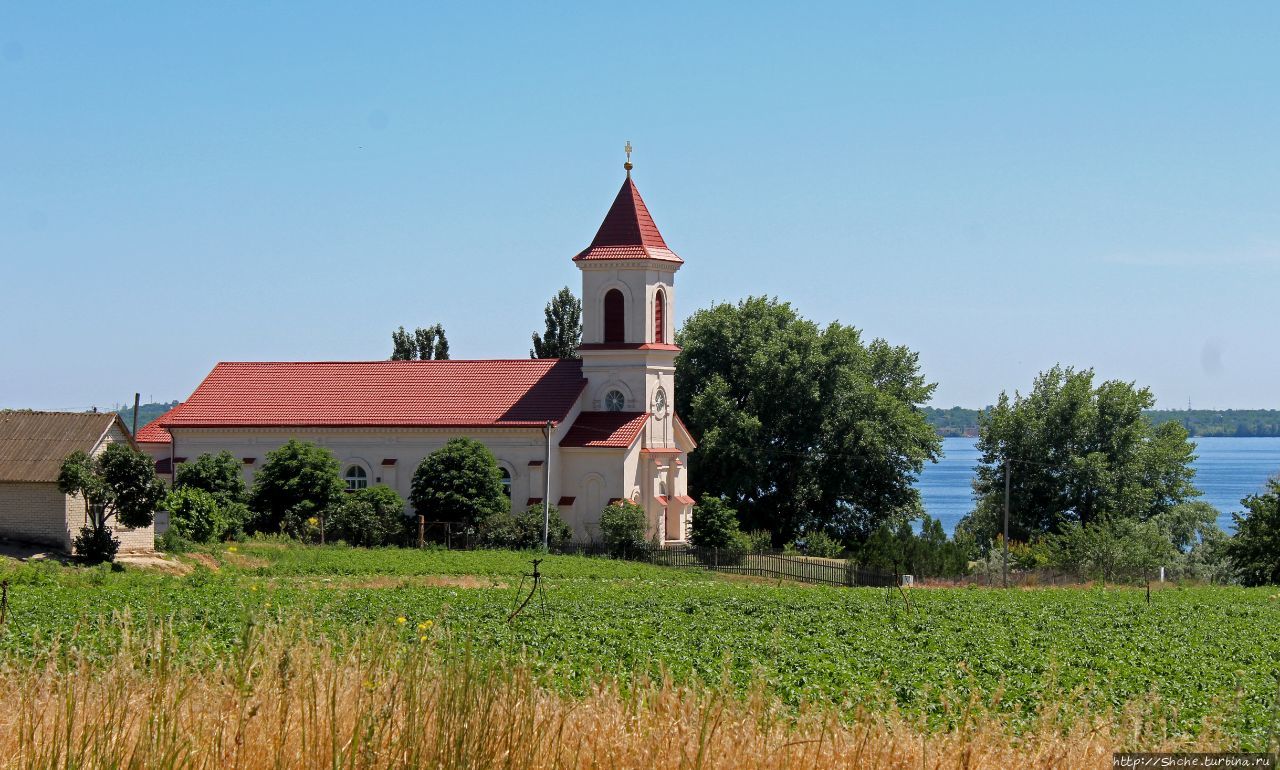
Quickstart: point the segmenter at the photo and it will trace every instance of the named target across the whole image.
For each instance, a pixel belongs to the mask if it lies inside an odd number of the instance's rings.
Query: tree
[[[152,523],[154,510],[166,493],[164,485],[155,475],[153,462],[150,457],[126,444],[111,443],[95,457],[79,450],[68,456],[61,467],[58,479],[58,489],[66,495],[79,495],[85,502],[88,524],[82,528],[74,547],[82,559],[89,562],[112,561],[120,543],[107,527],[112,517],[125,527],[145,527]]]
[[[176,472],[175,488],[184,488],[188,487],[205,491],[211,494],[223,505],[231,503],[244,503],[248,498],[242,470],[242,463],[228,451],[224,450],[216,454],[204,453],[193,461],[179,465]]]
[[[406,331],[404,327],[400,326],[398,330],[392,333],[393,347],[391,360],[414,360],[417,356],[417,343],[415,337]]]
[[[899,521],[894,525],[882,524],[856,552],[855,559],[861,566],[878,571],[936,577],[962,575],[968,573],[968,556],[962,544],[948,539],[939,520],[933,519],[926,514],[923,518],[920,534],[916,534],[909,521]]]
[[[250,525],[255,531],[299,533],[308,519],[330,514],[343,499],[345,484],[341,478],[339,463],[329,450],[312,443],[292,439],[279,448],[267,453],[263,466],[255,477],[249,505],[255,513]]]
[[[641,506],[631,501],[622,500],[605,507],[600,516],[600,529],[603,542],[614,556],[625,557],[638,553],[646,547],[647,522],[644,510]]]
[[[690,536],[690,544],[703,548],[729,548],[740,544],[742,536],[739,526],[737,512],[729,506],[723,498],[706,496],[694,507]]]
[[[435,334],[435,345],[432,353],[429,357],[424,350],[420,348],[419,353],[421,358],[425,360],[432,357],[435,360],[448,360],[450,356],[449,353],[449,344],[443,326],[438,323],[434,326]]]
[[[1142,412],[1155,402],[1149,390],[1115,380],[1093,386],[1094,372],[1057,366],[1037,376],[1031,394],[1000,395],[997,405],[980,415],[978,448],[983,453],[974,484],[976,509],[959,525],[982,544],[991,543],[1002,529],[1005,463],[1011,460],[1010,539],[1029,542],[1042,534],[1062,533],[1071,524],[1087,525],[1105,516],[1145,521],[1165,513],[1199,493],[1192,485],[1195,444],[1188,440],[1186,429],[1174,421],[1155,426]]]
[[[495,512],[486,517],[480,525],[480,543],[485,546],[527,550],[540,549],[543,542],[544,512],[542,505],[536,504],[519,513]],[[562,517],[556,506],[550,506],[548,520],[548,546],[554,549],[570,543],[572,536],[572,530]]]
[[[509,501],[504,490],[501,471],[492,453],[481,443],[468,438],[454,438],[420,462],[413,476],[410,499],[417,513],[432,521],[457,522],[473,532],[489,514],[509,511]]]
[[[326,520],[326,536],[332,540],[342,540],[352,546],[373,547],[394,544],[406,531],[407,520],[404,514],[405,501],[390,487],[383,485],[376,485],[349,493]]]
[[[536,359],[575,359],[579,357],[578,352],[582,334],[582,304],[566,285],[544,307],[545,331],[541,337],[536,332],[532,336],[533,348],[530,352],[530,357]]]
[[[799,316],[788,303],[754,296],[735,305],[722,304],[696,312],[678,333],[677,341],[683,349],[676,361],[677,411],[700,442],[700,450],[690,456],[690,476],[700,495],[723,496],[738,510],[743,527],[772,530],[776,543],[788,542],[807,529],[824,529],[849,545],[861,541],[887,519],[914,515],[919,509],[919,495],[912,484],[926,461],[937,460],[942,442],[920,411],[935,389],[919,372],[918,354],[879,339],[864,344],[858,330],[835,322],[822,329]]]
[[[391,360],[449,360],[449,345],[442,324],[437,323],[433,326],[424,328],[420,327],[409,334],[402,325],[392,333],[393,348]]]
[[[1223,533],[1216,523],[1220,512],[1214,506],[1204,500],[1196,500],[1176,505],[1152,518],[1161,533],[1170,540],[1171,545],[1181,553],[1191,552],[1198,544],[1217,540]]]
[[[1226,545],[1226,551],[1230,564],[1242,583],[1251,586],[1280,583],[1280,477],[1269,479],[1265,493],[1245,497],[1242,501],[1248,512],[1233,515],[1237,532]]]

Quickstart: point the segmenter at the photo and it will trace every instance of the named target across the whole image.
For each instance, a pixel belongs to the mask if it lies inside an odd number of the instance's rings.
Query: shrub
[[[430,521],[459,522],[467,529],[475,530],[483,520],[492,514],[510,511],[510,503],[503,488],[501,471],[492,453],[482,443],[466,438],[455,438],[424,459],[414,473],[410,499],[416,512]]]
[[[647,521],[643,508],[634,502],[623,500],[606,506],[600,517],[600,530],[603,541],[613,555],[621,557],[630,556],[642,551],[646,546]]]
[[[756,553],[765,552],[772,550],[772,533],[767,530],[758,529],[745,533],[740,539],[741,546],[748,552]]]
[[[1088,526],[1073,524],[1058,535],[1047,538],[1051,553],[1051,563],[1060,569],[1075,570],[1105,582],[1137,579],[1153,571],[1176,556],[1176,550],[1166,536],[1161,533],[1154,521],[1140,523],[1127,518],[1105,516]]]
[[[262,532],[288,532],[296,535],[301,522],[329,513],[343,500],[345,485],[340,476],[339,464],[330,451],[312,443],[291,440],[277,449],[267,453],[263,468],[256,474],[250,505],[254,513],[252,529]]]
[[[823,558],[835,558],[840,556],[843,550],[843,545],[822,530],[806,533],[802,541],[789,543],[783,549],[788,552],[800,552],[807,556]]]
[[[178,554],[185,553],[194,549],[198,544],[182,536],[178,532],[171,528],[162,535],[156,536],[155,541],[155,549],[163,553]]]
[[[221,540],[233,526],[224,508],[219,504],[219,500],[210,492],[194,487],[180,487],[171,491],[162,505],[170,512],[170,530],[183,538],[200,543],[207,543]]]
[[[119,541],[110,530],[104,527],[85,526],[81,528],[80,533],[73,541],[73,547],[77,559],[86,564],[95,564],[113,561],[120,545]]]
[[[405,501],[392,489],[384,485],[377,485],[350,493],[325,521],[327,539],[342,540],[351,545],[369,547],[389,545],[399,542],[406,531],[406,518],[404,514]]]
[[[728,506],[727,502],[721,497],[706,496],[694,509],[689,542],[694,546],[706,548],[728,548],[736,545],[740,532],[736,511]]]
[[[492,514],[484,519],[480,527],[480,542],[482,546],[518,549],[538,549],[542,547],[543,537],[544,511],[542,505],[530,505],[524,512],[510,514],[501,512]],[[548,544],[553,549],[566,545],[571,541],[572,531],[555,506],[550,506],[548,521]]]

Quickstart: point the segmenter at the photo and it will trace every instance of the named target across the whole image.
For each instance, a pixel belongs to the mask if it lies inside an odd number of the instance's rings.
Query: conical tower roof
[[[631,177],[629,171],[625,180],[590,246],[575,257],[573,261],[598,260],[656,259],[679,263],[684,262],[668,248]]]

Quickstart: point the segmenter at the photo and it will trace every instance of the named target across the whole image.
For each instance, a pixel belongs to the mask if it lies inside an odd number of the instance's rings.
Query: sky
[[[6,3],[0,4],[0,407],[67,409],[185,398],[218,360],[370,360],[388,357],[392,329],[443,323],[455,358],[526,358],[546,301],[564,284],[581,290],[572,256],[588,244],[622,181],[623,142],[634,144],[635,180],[669,245],[685,259],[673,296],[677,320],[712,304],[761,294],[779,297],[819,324],[837,320],[917,351],[939,406],[985,406],[1059,362],[1150,387],[1163,408],[1280,408],[1280,141],[1280,3],[509,3]]]

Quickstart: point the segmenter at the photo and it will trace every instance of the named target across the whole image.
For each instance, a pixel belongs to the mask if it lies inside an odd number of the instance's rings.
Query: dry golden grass
[[[340,648],[316,639],[305,628],[260,629],[219,665],[200,667],[178,662],[176,641],[161,628],[143,638],[127,637],[119,648],[91,662],[88,651],[53,650],[38,663],[16,663],[0,670],[0,765],[24,768],[485,768],[1019,768],[1108,768],[1115,750],[1212,750],[1226,741],[1211,725],[1195,740],[1171,737],[1142,705],[1090,721],[1065,721],[1046,710],[1032,730],[1015,735],[1004,720],[973,704],[960,704],[956,729],[936,730],[894,714],[843,713],[818,705],[791,711],[761,693],[739,698],[727,688],[679,687],[666,680],[599,684],[584,697],[571,697],[541,686],[525,670],[482,669],[469,660],[439,660],[431,639],[407,642],[403,631],[372,636]]]

